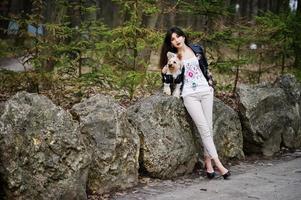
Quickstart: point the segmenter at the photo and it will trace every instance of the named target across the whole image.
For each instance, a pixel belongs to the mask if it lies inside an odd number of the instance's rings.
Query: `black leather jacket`
[[[188,46],[192,49],[192,50],[197,58],[199,63],[199,66],[204,76],[210,85],[212,85],[210,80],[212,80],[212,77],[209,75],[208,70],[208,65],[207,60],[202,47],[200,45],[196,44],[192,44]],[[185,69],[183,68],[181,75],[180,75],[174,80],[172,76],[173,75],[167,75],[162,73],[162,82],[165,83],[170,83],[170,84],[183,82]],[[183,83],[182,86],[183,88]]]
[[[200,68],[203,73],[203,74],[207,81],[209,81],[211,78],[208,72],[208,65],[206,57],[202,47],[200,45],[196,44],[193,44],[188,46],[192,49],[196,56],[198,60]]]

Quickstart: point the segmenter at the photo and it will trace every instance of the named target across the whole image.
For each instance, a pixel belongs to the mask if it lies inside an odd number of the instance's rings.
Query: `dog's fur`
[[[172,75],[174,81],[182,72],[183,65],[180,59],[180,55],[170,52],[168,52],[167,55],[168,61],[166,65],[164,66],[163,70],[167,71],[166,72],[166,75]],[[182,83],[182,82],[178,83],[175,83],[174,89],[172,93],[172,95],[178,98],[180,97],[180,90]],[[163,92],[164,93],[168,95],[171,95],[171,87],[170,83],[164,83]]]

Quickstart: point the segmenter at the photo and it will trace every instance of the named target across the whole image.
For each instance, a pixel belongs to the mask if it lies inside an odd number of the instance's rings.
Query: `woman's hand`
[[[215,88],[215,86],[216,82],[214,80],[212,75],[210,71],[208,69],[208,75],[209,79],[208,82],[209,86],[211,86],[214,90]]]
[[[162,69],[162,73],[165,74],[167,73],[168,67],[166,66],[165,65]]]

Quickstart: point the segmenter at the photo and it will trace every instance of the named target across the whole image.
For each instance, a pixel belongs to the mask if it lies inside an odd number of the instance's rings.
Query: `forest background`
[[[209,63],[209,68],[213,75],[215,80],[216,95],[230,104],[234,103],[236,87],[240,83],[254,84],[274,81],[280,75],[284,73],[292,73],[301,81],[301,0],[189,0],[45,0],[5,0],[0,2],[0,61],[7,58],[16,58],[24,68],[23,72],[14,72],[7,70],[0,70],[0,101],[4,101],[17,92],[23,90],[40,93],[49,97],[57,104],[67,109],[82,99],[97,93],[110,94],[119,100],[121,104],[128,106],[140,98],[151,95],[159,90],[162,84],[160,70],[158,66],[158,57],[165,33],[168,28],[175,25],[180,27],[188,33],[191,42],[200,44],[204,47]]]

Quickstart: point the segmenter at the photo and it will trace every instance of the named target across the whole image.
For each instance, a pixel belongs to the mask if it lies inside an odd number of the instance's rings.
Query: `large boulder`
[[[0,101],[0,116],[3,114],[5,106],[5,101]]]
[[[239,86],[237,92],[239,99],[239,111],[242,121],[244,140],[244,150],[248,153],[259,153],[268,156],[272,155],[280,150],[282,144],[287,147],[292,148],[300,147],[301,140],[300,139],[300,110],[299,106],[300,90],[296,88],[290,90],[291,94],[288,90],[284,90],[279,85],[295,85],[287,78],[283,79],[281,77],[274,86],[270,84],[264,84],[251,86],[243,85],[243,84]]]
[[[290,74],[286,74],[286,75],[281,76],[278,78],[274,87],[279,87],[283,89],[285,93],[287,98],[287,102],[293,111],[293,114],[295,118],[292,123],[291,127],[287,132],[283,133],[283,145],[286,147],[294,149],[299,148],[301,147],[301,85],[294,76]]]
[[[158,94],[145,99],[129,108],[128,110],[129,120],[138,130],[141,142],[140,159],[141,170],[154,177],[163,178],[170,178],[187,173],[191,172],[198,158],[202,159],[203,155],[201,145],[201,138],[196,128],[184,106],[182,100],[169,96]],[[214,139],[220,157],[224,160],[236,158],[237,159],[243,158],[244,154],[242,150],[242,132],[238,114],[232,109],[216,98],[214,102],[213,125]]]
[[[85,100],[80,103],[73,106],[71,112],[76,115],[80,122],[80,129],[82,134],[86,136],[86,143],[92,154],[92,161],[89,172],[88,183],[88,190],[93,193],[100,193],[109,192],[115,189],[123,189],[131,187],[137,184],[138,178],[138,171],[139,165],[138,161],[139,149],[139,138],[137,132],[127,120],[125,109],[118,105],[113,98],[99,94]]]
[[[5,193],[6,199],[87,199],[86,188],[87,175],[90,158],[82,141],[77,122],[72,119],[72,116],[61,108],[56,106],[47,98],[43,96],[22,92],[18,93],[6,102],[5,108],[0,118],[0,174],[2,182],[1,186]]]
[[[230,107],[226,105],[219,99],[215,98],[214,100],[213,115],[213,132],[215,144],[220,158],[223,160],[240,159],[244,158],[243,145],[243,140],[242,129],[239,116],[237,112]]]
[[[197,160],[197,152],[195,144],[195,137],[193,133],[191,123],[190,125],[188,115],[181,100],[171,96],[165,96],[158,94],[144,99],[138,103],[128,108],[128,116],[130,123],[134,125],[138,130],[141,143],[139,160],[140,162],[140,170],[150,176],[159,178],[166,179],[192,172]]]
[[[288,103],[292,104],[293,105],[300,104],[301,102],[301,85],[293,75],[289,74],[285,74],[285,75],[278,77],[274,85],[274,87],[278,87],[284,90],[285,93],[288,99]]]

